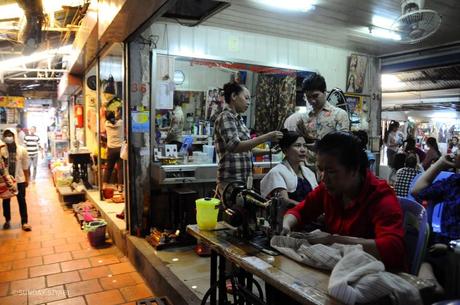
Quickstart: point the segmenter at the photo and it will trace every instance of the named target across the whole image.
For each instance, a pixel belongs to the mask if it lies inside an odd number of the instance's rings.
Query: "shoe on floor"
[[[10,222],[8,221],[6,221],[3,226],[3,230],[4,228],[5,230],[10,228]]]
[[[27,231],[31,231],[32,229],[30,225],[26,223],[27,224],[23,224],[22,226],[22,230]]]

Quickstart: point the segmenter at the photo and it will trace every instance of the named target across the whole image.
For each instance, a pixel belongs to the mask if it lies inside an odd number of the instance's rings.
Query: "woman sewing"
[[[280,140],[279,145],[285,157],[282,162],[270,170],[264,177],[261,182],[261,192],[262,196],[267,197],[280,196],[291,201],[291,203],[296,204],[304,199],[308,193],[318,185],[316,178],[314,173],[304,165],[307,149],[306,139],[294,131],[283,130],[283,138]]]
[[[403,217],[401,208],[394,192],[385,181],[377,178],[369,171],[367,156],[358,138],[349,133],[343,132],[331,132],[316,143],[317,155],[317,166],[321,179],[320,185],[307,195],[303,201],[288,211],[284,217],[282,234],[288,234],[294,229],[301,229],[307,223],[324,213],[325,231],[331,235],[310,242],[330,245],[335,243],[346,244],[362,244],[363,250],[383,262],[388,270],[404,270],[406,266],[406,257],[404,241]]]

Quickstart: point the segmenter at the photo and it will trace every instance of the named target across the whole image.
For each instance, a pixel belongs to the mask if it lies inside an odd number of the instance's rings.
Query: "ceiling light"
[[[405,85],[396,75],[388,74],[382,74],[381,77],[381,83],[382,89],[383,91],[388,90],[401,89],[405,87]]]
[[[375,15],[372,18],[372,25],[382,28],[387,29],[391,29],[393,22],[394,24],[394,19],[386,18],[381,16]]]
[[[302,12],[306,12],[315,8],[314,4],[315,0],[286,0],[282,1],[278,0],[254,0],[262,4],[270,6],[284,10],[298,11]]]
[[[10,59],[5,60],[0,62],[0,70],[17,67],[26,64],[39,61],[48,59],[56,55],[62,55],[70,53],[72,50],[72,45],[67,45],[62,47],[58,48],[34,53],[30,55],[25,56],[21,56]]]
[[[380,38],[396,40],[397,41],[401,40],[401,36],[395,32],[391,30],[386,29],[373,26],[370,26],[369,28],[369,32],[372,36]]]
[[[20,18],[24,16],[24,12],[22,8],[21,9],[17,3],[12,3],[14,4],[1,5],[0,8],[0,19],[5,19]]]

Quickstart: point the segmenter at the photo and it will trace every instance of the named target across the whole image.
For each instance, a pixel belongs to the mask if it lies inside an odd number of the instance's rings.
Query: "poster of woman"
[[[362,93],[364,84],[365,76],[367,68],[367,63],[368,59],[367,56],[360,55],[356,54],[352,54],[349,58],[349,63],[348,68],[346,88],[346,92],[353,93]]]

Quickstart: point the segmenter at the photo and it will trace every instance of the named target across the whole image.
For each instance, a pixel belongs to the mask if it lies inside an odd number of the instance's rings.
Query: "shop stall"
[[[296,51],[281,48],[257,49],[256,45],[280,45],[280,39],[260,34],[255,38],[248,33],[207,27],[187,28],[174,23],[158,22],[149,27],[138,39],[133,38],[126,44],[127,80],[127,136],[129,151],[127,182],[128,227],[132,235],[144,237],[156,248],[155,255],[166,263],[172,252],[163,249],[174,247],[173,254],[180,260],[186,260],[189,265],[202,265],[191,249],[177,247],[195,242],[186,237],[186,225],[196,223],[195,206],[196,199],[215,195],[217,167],[213,136],[213,121],[223,106],[222,88],[224,84],[233,80],[245,85],[251,93],[251,106],[242,116],[246,125],[257,134],[281,129],[286,118],[300,108],[306,106],[301,89],[302,80],[313,72],[319,72],[325,77],[328,89],[341,88],[345,95],[345,100],[334,100],[335,104],[344,103],[349,113],[352,130],[364,130],[369,134],[371,148],[378,154],[380,135],[380,102],[378,77],[378,60],[363,54],[356,55],[358,64],[352,64],[351,51],[338,49],[322,53],[324,58],[316,57],[314,52],[301,53],[308,48],[316,48],[320,54],[323,46],[296,42]],[[254,159],[254,189],[258,192],[258,182],[268,170],[281,160],[281,154]],[[360,79],[359,86],[346,88],[347,71]],[[176,116],[181,116],[180,133],[171,133]],[[204,291],[199,289],[192,292],[199,296]],[[177,277],[184,281],[184,276],[178,270]],[[291,41],[282,39],[288,46]],[[199,37],[206,37],[207,44]],[[207,274],[198,273],[206,278]]]

